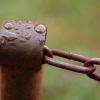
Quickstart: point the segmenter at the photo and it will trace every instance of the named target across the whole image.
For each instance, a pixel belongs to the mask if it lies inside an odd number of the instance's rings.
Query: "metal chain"
[[[44,59],[44,63],[55,66],[60,68],[65,69],[76,72],[85,74],[89,77],[97,81],[100,81],[100,76],[94,73],[96,69],[97,68],[93,65],[95,64],[100,65],[100,58],[92,58],[88,57],[73,53],[69,52],[56,49],[50,49],[46,46],[44,46],[44,56],[45,54]],[[85,65],[81,66],[73,64],[71,64],[64,62],[53,59],[54,54],[56,56],[57,56],[69,59],[70,60],[72,60],[83,63]]]

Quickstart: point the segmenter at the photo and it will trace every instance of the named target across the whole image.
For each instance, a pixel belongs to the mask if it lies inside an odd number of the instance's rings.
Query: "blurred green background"
[[[84,55],[91,56],[95,56],[100,57],[100,0],[0,0],[0,24],[5,19],[27,20],[31,20],[34,22],[39,22],[47,25],[48,29],[48,32],[46,44],[47,46],[60,49],[65,50]],[[44,68],[42,86],[42,100],[100,100],[100,83],[97,82],[81,74],[68,71],[51,66],[45,65]],[[98,73],[100,73],[100,69],[98,69]],[[57,59],[61,60],[63,59],[59,58]],[[73,63],[72,60],[71,63]]]

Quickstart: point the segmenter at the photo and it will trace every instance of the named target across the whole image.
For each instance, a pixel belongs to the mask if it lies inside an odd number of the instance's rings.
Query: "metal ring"
[[[93,58],[91,59],[84,64],[86,67],[87,65],[87,67],[92,65],[93,67],[93,64],[97,64],[100,65],[100,58]],[[97,81],[100,81],[100,76],[96,74],[91,72],[92,73],[88,73],[87,76]]]
[[[49,49],[45,44],[44,46],[44,53],[50,57],[52,58],[53,57],[53,53],[52,53],[51,49]]]
[[[45,63],[55,66],[59,68],[65,69],[76,72],[81,73],[86,73],[84,74],[88,73],[93,72],[95,71],[95,67],[91,66],[92,67],[84,67],[77,65],[67,63],[60,61],[54,59],[47,56],[45,56]]]
[[[47,56],[52,58],[53,57],[53,53],[52,53],[51,49],[49,49],[45,44],[44,47],[44,55],[48,55]],[[45,56],[43,56],[43,64],[45,64]]]
[[[81,55],[70,52],[60,50],[56,49],[51,49],[51,50],[53,54],[54,55],[58,56],[69,59],[70,60],[78,61],[79,62],[83,63],[89,60],[91,58]]]
[[[54,59],[47,55],[46,57],[45,55],[45,63],[58,67],[64,69],[70,70],[76,72],[83,73],[87,73],[94,72],[95,71],[95,67],[91,66],[92,67],[85,67],[77,65],[67,63],[60,61],[58,61]],[[72,53],[68,53],[60,50],[55,49],[51,49],[47,48],[47,45],[45,48],[47,53],[50,55],[52,55],[52,54],[57,56],[69,59],[69,58],[73,60],[75,60],[75,58],[76,58],[78,62],[80,57],[81,58],[82,57],[82,60],[80,60],[80,62],[84,62],[88,59],[85,57],[83,57],[81,55],[76,55]]]

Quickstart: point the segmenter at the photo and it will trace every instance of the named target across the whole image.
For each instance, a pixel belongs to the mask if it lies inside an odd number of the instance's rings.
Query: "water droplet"
[[[32,24],[32,21],[29,20],[28,23],[31,24]]]
[[[46,27],[44,25],[40,24],[39,25],[35,25],[34,29],[36,32],[41,34],[42,33],[46,32]]]
[[[25,37],[25,39],[29,40],[31,38],[32,34],[31,33],[27,33],[24,37]]]
[[[13,40],[17,39],[17,35],[15,33],[9,32],[4,33],[6,34],[1,34],[1,36],[5,38],[5,39],[9,41],[13,41]]]
[[[10,23],[6,23],[4,26],[7,30],[8,28],[8,30],[13,28],[15,26],[13,24],[9,22]]]
[[[20,20],[19,19],[18,24],[22,24],[22,21]]]

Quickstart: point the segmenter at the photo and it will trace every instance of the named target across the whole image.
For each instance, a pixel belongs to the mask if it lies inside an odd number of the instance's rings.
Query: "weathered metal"
[[[42,64],[46,64],[45,63],[61,68],[69,70],[76,72],[82,73],[87,75],[91,78],[95,80],[100,81],[100,76],[94,73],[94,72],[96,69],[97,68],[93,65],[96,64],[100,65],[100,58],[95,58],[87,57],[77,54],[60,50],[56,49],[50,49],[46,46],[45,45],[46,35],[47,29],[44,25],[40,24],[34,24],[30,21],[26,22],[19,21],[15,21],[11,20],[12,21],[5,21],[2,26],[0,33],[0,79],[0,83],[1,92],[0,90],[1,100],[40,100],[41,77],[42,73]],[[83,65],[76,65],[67,63],[53,59],[53,55],[65,58],[83,63],[85,64]]]
[[[40,95],[41,79],[42,70],[43,56],[44,45],[46,37],[46,28],[44,25],[40,24],[34,24],[30,21],[26,22],[19,21],[15,21],[11,20],[12,21],[5,21],[2,26],[0,33],[0,52],[1,78],[1,100],[39,100]]]
[[[91,58],[91,59],[85,62],[84,66],[94,66],[94,64],[96,64],[100,65],[100,58]],[[95,80],[100,81],[100,75],[98,75],[95,73],[88,73],[87,76]]]
[[[45,62],[47,63],[55,66],[63,69],[67,69],[73,71],[81,73],[87,73],[94,72],[95,68],[91,66],[89,67],[84,67],[77,65],[67,63],[60,61],[56,61],[58,60],[53,59],[50,57],[46,56],[45,58]],[[88,59],[90,58],[82,57],[84,56],[73,54],[75,53],[66,52],[59,50],[55,49],[51,49],[51,50],[54,55],[66,58],[78,61],[83,62],[87,60]]]
[[[50,49],[46,46],[44,46],[45,56],[44,62],[51,65],[64,69],[70,70],[76,72],[83,73],[87,75],[91,78],[95,80],[100,81],[100,76],[93,72],[96,70],[96,66],[95,68],[94,64],[100,65],[100,58],[94,58],[88,57],[73,53],[69,52],[56,49]],[[82,66],[77,65],[73,64],[71,64],[60,61],[53,59],[53,55],[69,59],[70,60],[78,61],[79,62],[84,63],[84,65]]]

